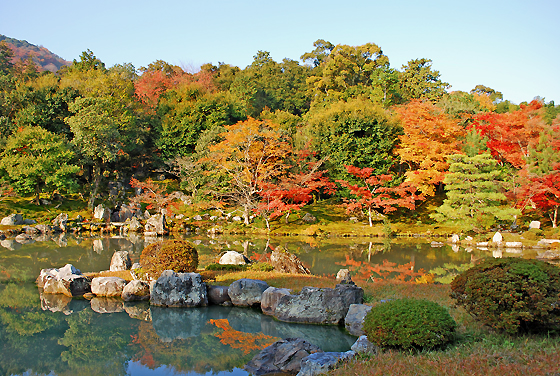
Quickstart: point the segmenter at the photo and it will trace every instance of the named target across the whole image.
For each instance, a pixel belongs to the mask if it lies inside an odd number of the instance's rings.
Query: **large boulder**
[[[53,227],[54,229],[59,231],[66,232],[68,229],[68,220],[69,218],[67,213],[61,213],[52,221]]]
[[[37,279],[37,285],[42,288],[44,293],[49,294],[63,294],[67,296],[80,296],[91,291],[91,280],[83,275],[80,271],[70,264],[66,264],[63,268],[58,269],[54,268],[41,270],[39,277]]]
[[[21,214],[12,214],[6,217],[5,217],[0,221],[0,225],[10,226],[14,226],[23,224],[23,218]]]
[[[279,298],[272,316],[281,321],[290,322],[337,325],[342,323],[348,311],[351,304],[359,304],[363,303],[363,289],[354,285],[338,284],[335,289],[328,288],[304,287],[298,295],[287,294]]]
[[[350,304],[348,311],[345,318],[345,327],[349,333],[356,336],[360,336],[365,334],[363,330],[363,325],[364,319],[366,315],[373,307],[362,304]]]
[[[146,222],[144,228],[146,233],[154,233],[158,235],[164,235],[168,233],[168,230],[166,224],[165,214],[161,213],[162,214],[156,214],[151,216]]]
[[[118,277],[97,277],[92,279],[91,286],[91,292],[97,296],[114,297],[121,297],[124,288],[127,284],[126,280]]]
[[[128,223],[128,228],[130,232],[137,232],[141,230],[142,229],[142,225],[138,219],[137,217],[134,217],[129,220],[125,221]]]
[[[209,304],[215,305],[230,306],[232,305],[231,299],[228,294],[229,286],[219,286],[209,285],[207,291]]]
[[[264,314],[269,315],[273,315],[276,309],[276,307],[280,298],[286,295],[290,295],[292,292],[290,289],[284,288],[268,287],[263,293],[261,297],[261,309]]]
[[[260,280],[246,279],[241,279],[231,283],[228,289],[228,294],[234,306],[249,306],[260,305],[262,294],[269,286],[266,282]]]
[[[206,306],[208,303],[206,284],[202,282],[201,275],[196,273],[177,273],[171,270],[165,270],[151,287],[150,292],[150,303],[157,306],[178,307],[187,307]]]
[[[306,268],[296,255],[292,254],[287,251],[282,247],[277,247],[271,254],[270,259],[270,263],[274,268],[274,270],[284,273],[305,274],[311,274],[308,268]]]
[[[141,216],[141,211],[137,207],[131,206],[124,204],[122,204],[119,210],[114,212],[112,214],[114,221],[119,222],[124,222],[131,219],[136,217]]]
[[[144,281],[138,280],[133,280],[126,285],[123,289],[121,297],[125,301],[148,300],[150,299],[150,287],[148,283]]]
[[[109,209],[104,207],[103,204],[100,204],[94,208],[94,218],[99,220],[106,221],[110,220],[111,213]]]
[[[128,251],[116,251],[113,255],[110,264],[110,271],[123,271],[128,270],[131,268],[132,264]]]
[[[294,374],[300,371],[301,367],[301,360],[312,354],[323,352],[320,348],[300,338],[288,338],[280,340],[265,348],[250,361],[244,368],[247,371],[253,375],[258,376],[268,374],[287,373]]]
[[[354,351],[350,351],[346,352],[324,352],[311,354],[301,361],[301,368],[297,375],[298,376],[313,376],[325,374],[336,367],[339,363],[348,361],[355,356]]]
[[[345,284],[351,283],[352,281],[349,269],[341,269],[337,272],[336,279],[336,280],[338,283]]]
[[[249,261],[246,256],[235,251],[228,251],[223,255],[222,255],[219,261],[219,264],[224,265],[245,265],[250,263],[250,259]]]

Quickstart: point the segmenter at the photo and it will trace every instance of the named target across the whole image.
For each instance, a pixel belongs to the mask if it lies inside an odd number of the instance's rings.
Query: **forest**
[[[258,215],[269,228],[270,221],[285,218],[309,204],[329,197],[372,224],[374,220],[391,213],[413,212],[419,205],[435,196],[443,197],[442,204],[430,214],[431,221],[442,223],[450,222],[482,231],[498,224],[510,225],[522,215],[545,219],[552,228],[557,228],[560,194],[560,107],[539,97],[519,104],[510,103],[499,91],[480,84],[468,92],[450,90],[428,58],[413,59],[399,69],[391,67],[388,56],[374,42],[359,46],[337,45],[318,39],[299,61],[288,59],[275,62],[267,51],[257,51],[251,64],[243,69],[225,63],[205,64],[195,73],[161,60],[139,68],[127,63],[107,67],[89,50],[54,73],[40,70],[31,58],[16,59],[12,47],[5,41],[0,42],[0,198],[15,194],[30,196],[40,206],[42,197],[79,193],[90,210],[103,199],[103,195],[115,181],[144,192],[158,209],[170,204],[164,193],[157,191],[157,180],[172,179],[192,201],[240,209],[245,225]]]

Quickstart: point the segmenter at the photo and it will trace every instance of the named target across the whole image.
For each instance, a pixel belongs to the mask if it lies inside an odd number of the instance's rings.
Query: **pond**
[[[41,295],[34,282],[41,268],[60,267],[70,262],[83,272],[107,270],[113,251],[128,250],[136,262],[145,244],[144,237],[110,237],[88,238],[61,235],[22,245],[10,239],[0,242],[0,375],[62,375],[71,374],[106,375],[108,370],[115,375],[198,375],[211,374],[246,375],[242,368],[259,350],[280,338],[303,337],[326,351],[347,351],[356,339],[339,327],[281,323],[252,309],[232,307],[210,307],[187,309],[150,307],[147,303],[124,303],[119,300],[95,298],[91,301],[57,295]],[[214,262],[224,250],[230,249],[245,253],[251,260],[263,260],[273,247],[282,246],[299,257],[314,275],[332,275],[342,268],[349,268],[355,281],[386,279],[413,280],[424,277],[430,272],[445,278],[461,267],[478,258],[492,256],[492,252],[454,247],[447,245],[435,247],[424,241],[413,240],[386,242],[376,242],[361,238],[279,238],[199,237],[186,238],[197,246],[201,267]],[[494,256],[533,257],[530,253],[511,250]]]

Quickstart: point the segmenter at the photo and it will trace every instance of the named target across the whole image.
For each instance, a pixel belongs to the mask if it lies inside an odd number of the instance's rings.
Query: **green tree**
[[[472,147],[468,154],[455,154],[450,156],[448,161],[450,165],[449,170],[443,181],[445,185],[447,196],[442,206],[436,209],[437,213],[430,216],[438,221],[451,221],[475,228],[489,227],[499,220],[513,221],[516,216],[520,215],[520,211],[504,205],[506,198],[501,188],[504,182],[504,174],[491,154],[487,152],[481,154],[475,153],[476,147]]]
[[[439,71],[432,70],[432,60],[423,58],[409,61],[407,64],[402,66],[402,70],[399,79],[399,92],[402,100],[407,101],[415,99],[427,99],[435,102],[443,96],[450,84],[441,81]]]
[[[44,191],[60,190],[64,191],[77,189],[75,174],[80,170],[78,166],[71,164],[74,154],[68,147],[67,142],[63,136],[56,135],[40,127],[26,127],[21,129],[8,138],[5,149],[0,156],[0,169],[4,170],[7,175],[11,185],[19,192],[23,194],[35,193],[35,203],[39,205],[40,194]]]
[[[306,117],[307,123],[305,133],[312,138],[312,148],[318,152],[320,158],[329,157],[328,162],[332,168],[333,177],[343,179],[347,177],[345,166],[350,165],[359,168],[374,168],[374,175],[386,174],[395,161],[393,150],[402,131],[396,119],[386,110],[379,105],[365,99],[352,99],[347,102],[341,101],[329,105],[324,108],[316,106]]]
[[[14,65],[11,61],[14,55],[12,50],[8,44],[3,40],[0,43],[0,74],[7,74],[11,73]]]

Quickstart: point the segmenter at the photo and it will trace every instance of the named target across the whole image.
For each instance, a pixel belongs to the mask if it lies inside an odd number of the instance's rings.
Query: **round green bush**
[[[149,278],[157,279],[164,270],[172,270],[176,272],[192,272],[196,271],[198,264],[198,254],[195,248],[188,242],[181,240],[168,240],[151,244],[144,248],[140,257],[140,264],[142,269]]]
[[[451,283],[451,297],[456,299],[458,305],[464,306],[466,310],[486,324],[496,329],[505,331],[513,334],[521,330],[533,330],[560,323],[560,268],[542,261],[517,258],[504,258],[502,259],[488,259],[457,276]]]
[[[453,338],[456,327],[456,323],[445,308],[433,302],[407,298],[380,303],[372,308],[365,317],[363,327],[369,341],[381,347],[390,347],[406,349],[431,349],[442,345],[448,342]]]

